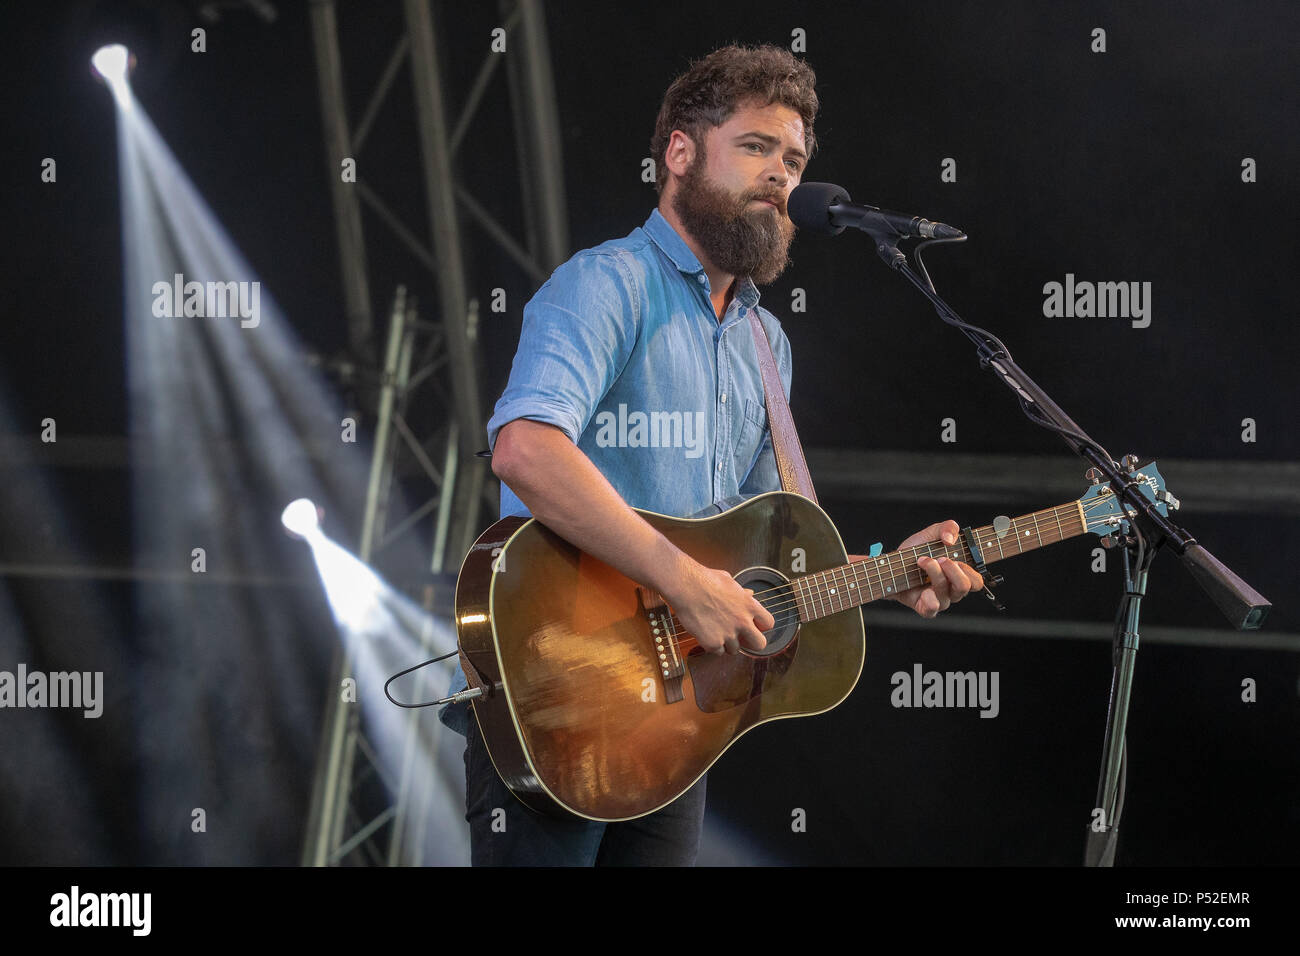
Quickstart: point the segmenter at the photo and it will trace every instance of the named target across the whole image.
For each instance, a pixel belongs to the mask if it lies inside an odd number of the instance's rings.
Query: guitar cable
[[[454,650],[448,653],[423,662],[401,671],[395,674],[387,680],[384,686],[384,692],[389,701],[399,707],[410,709],[415,709],[452,702],[458,699],[460,695],[426,702],[413,704],[403,703],[395,699],[389,691],[389,687],[393,681],[400,677],[431,664],[439,662],[456,655],[459,650]]]

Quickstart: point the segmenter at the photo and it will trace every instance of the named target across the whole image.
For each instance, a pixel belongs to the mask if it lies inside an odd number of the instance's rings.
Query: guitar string
[[[1033,524],[1035,534],[1039,539],[1039,546],[1062,541],[1074,535],[1065,536],[1059,520],[1062,514],[1067,512],[1073,517],[1074,509],[1080,502],[1071,502],[1054,508],[1025,515],[1013,520],[1007,531],[1029,531],[1029,525]],[[814,598],[824,605],[831,605],[831,615],[868,602],[855,602],[839,608],[834,607],[834,595],[823,586],[816,589],[805,587],[803,599],[805,606],[811,607]],[[792,607],[798,608],[801,595],[795,588],[795,582],[790,583],[755,593],[756,597],[789,588],[795,598],[766,608],[770,612],[783,612]],[[904,571],[903,580],[909,587],[901,590],[922,586],[929,580],[928,575],[916,565]],[[1061,537],[1052,538],[1052,528],[1048,527],[1049,540],[1042,540],[1042,530],[1037,523],[1039,517],[1055,519],[1058,525],[1057,533],[1061,533]],[[1092,522],[1087,512],[1096,510],[1106,503],[1099,499],[1095,499],[1084,506],[1085,520],[1081,533],[1091,529]],[[883,585],[885,578],[885,571],[878,571],[879,565],[872,565],[866,576],[868,583],[874,585]],[[857,568],[867,562],[858,562],[795,579],[795,581],[805,581],[812,577],[832,572],[840,571],[844,568]],[[918,551],[922,548],[928,549],[940,541],[933,541],[907,549],[900,549],[892,554],[902,555],[903,550],[913,550],[915,558]],[[982,533],[974,535],[977,540],[985,536],[984,532],[996,534],[992,526],[985,526],[971,531]],[[674,627],[686,631],[676,614],[670,614],[669,619]],[[691,642],[698,643],[697,639],[692,636],[678,639],[678,646]],[[897,587],[898,577],[890,575],[891,586]],[[912,579],[914,573],[919,579],[914,585]],[[1020,547],[1016,554],[1023,553],[1025,549]],[[855,569],[855,583],[859,583]],[[887,558],[886,565],[887,569],[891,565]],[[818,617],[829,616],[820,613]],[[837,590],[841,585],[833,585]],[[875,587],[869,589],[874,593]],[[877,600],[874,596],[869,600]]]
[[[860,605],[859,603],[847,604],[839,608],[834,608],[835,599],[844,585],[833,583],[822,583],[815,588],[807,584],[801,593],[795,588],[796,582],[804,581],[830,573],[840,572],[847,582],[846,569],[853,569],[855,585],[863,582],[856,569],[866,565],[866,560],[803,576],[787,583],[755,593],[755,599],[787,589],[794,597],[765,607],[770,613],[786,611],[793,607],[797,609],[801,599],[806,606],[811,604],[813,599],[832,607],[832,614]],[[1042,540],[1042,529],[1037,526],[1037,518],[1059,520],[1062,514],[1068,513],[1072,516],[1078,502],[1072,502],[1053,508],[1021,516],[1013,520],[1007,531],[1031,530],[1028,525],[1032,524],[1035,535],[1041,541],[1036,547],[1065,540],[1071,536],[1051,537],[1054,529],[1048,528],[1049,540]],[[865,575],[865,580],[872,585],[883,585],[886,578],[886,573],[892,566],[889,559],[894,555],[902,557],[903,551],[912,550],[914,562],[922,549],[927,551],[934,545],[943,543],[937,540],[895,551],[885,557],[885,569],[881,570],[878,563],[872,564]],[[905,567],[902,579],[909,586],[900,590],[922,586],[930,580],[928,574],[917,566]],[[1088,510],[1094,510],[1103,504],[1099,498],[1085,505],[1085,520]],[[996,535],[995,529],[991,526],[972,529],[972,533],[985,532]],[[675,627],[683,626],[676,615],[672,614],[669,618]],[[892,574],[888,575],[892,587],[896,588],[899,577]],[[913,585],[912,578],[915,573],[920,580]],[[1087,531],[1091,522],[1087,521],[1082,530]],[[975,534],[976,540],[986,536],[982,534]],[[1021,547],[1016,554],[1024,553],[1025,548]],[[962,550],[968,553],[969,549],[963,545]],[[1058,527],[1055,533],[1061,533],[1063,529]],[[869,589],[874,593],[874,586]],[[954,546],[944,545],[945,548]]]
[[[835,613],[867,602],[844,603],[845,585],[854,588],[865,581],[873,595],[869,600],[876,600],[875,591],[880,588],[880,598],[891,592],[883,587],[887,579],[891,589],[902,591],[931,582],[929,575],[916,564],[904,565],[899,574],[892,573],[892,555],[881,564],[874,560],[851,563],[800,577],[779,586],[754,593],[756,599],[779,592],[787,592],[793,596],[764,606],[772,614],[783,612],[802,603],[816,611],[815,602],[831,609],[830,613]],[[917,552],[942,542],[936,541],[891,553],[906,561],[903,551],[913,550],[913,562],[919,556]],[[1043,546],[1065,540],[1069,536],[1053,537],[1053,530],[1048,528],[1048,540],[1042,540]],[[838,573],[843,580],[837,583],[833,575]],[[897,586],[900,579],[907,587]],[[798,582],[805,582],[802,588],[797,587]],[[813,578],[821,579],[815,584],[811,582]],[[1023,547],[1015,553],[1025,553]],[[963,545],[962,552],[970,554]]]
[[[857,593],[852,601],[845,603],[843,584],[805,586],[801,591],[795,587],[795,582],[804,581],[829,572],[819,572],[798,579],[782,586],[755,593],[754,598],[786,590],[793,596],[780,602],[764,606],[774,617],[793,608],[798,610],[800,603],[818,615],[814,620],[869,602],[856,600]],[[887,579],[896,593],[931,583],[931,579],[924,570],[914,565],[899,575],[890,575],[884,570],[873,564],[861,578],[855,570],[853,584],[867,583],[871,602],[890,593],[883,588]],[[673,626],[689,633],[675,613],[668,616]],[[1066,536],[1043,541],[1044,545],[1066,540]],[[841,568],[858,568],[867,562],[858,562]],[[828,613],[820,613],[817,604],[830,609]],[[827,570],[838,572],[841,567]],[[899,587],[900,579],[905,586]]]
[[[923,549],[927,551],[926,556],[934,557],[928,550],[935,545],[941,545],[945,549],[956,546],[942,545],[941,541],[935,540],[895,551],[888,555],[839,566],[799,577],[776,587],[754,593],[755,599],[774,592],[793,588],[796,582],[806,582],[815,577],[838,572],[842,573],[847,570],[860,568],[872,562],[869,571],[876,571],[883,559],[886,569],[878,572],[878,576],[873,579],[876,583],[883,583],[887,573],[892,567],[891,558],[895,555],[902,557],[905,551],[913,551],[912,561],[920,557],[919,552]],[[1029,530],[1028,525],[1040,516],[1045,521],[1050,517],[1057,520],[1058,525],[1061,514],[1069,513],[1072,517],[1076,503],[1069,504],[1019,517],[1010,525],[1008,531]],[[809,585],[804,588],[804,593],[819,596],[830,595],[830,591],[826,590],[826,584],[816,591]],[[971,530],[973,533],[986,531],[990,534],[997,534],[991,525]],[[1062,537],[1042,542],[1042,544],[1055,543],[1066,538]],[[842,585],[832,582],[828,586],[833,589],[838,589]],[[913,568],[904,567],[905,573],[910,574]],[[1035,534],[1041,538],[1040,530],[1035,527]],[[856,578],[858,572],[854,569],[855,583],[861,583]],[[976,539],[983,538],[985,534],[975,534]],[[969,553],[969,549],[962,545],[963,551]],[[922,581],[928,577],[922,571]],[[1016,554],[1023,553],[1024,549],[1020,548]],[[779,605],[773,605],[784,609],[788,604],[783,607]],[[891,579],[897,576],[888,574]],[[1047,533],[1052,534],[1050,526]]]

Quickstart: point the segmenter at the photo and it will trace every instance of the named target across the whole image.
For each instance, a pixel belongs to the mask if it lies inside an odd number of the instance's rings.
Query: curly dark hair
[[[708,128],[722,126],[741,105],[751,101],[764,105],[776,103],[789,107],[800,115],[804,127],[805,151],[811,160],[817,143],[812,125],[820,105],[815,90],[816,77],[811,67],[784,48],[765,44],[757,46],[731,45],[721,48],[698,60],[672,82],[666,93],[657,118],[650,146],[656,165],[656,188],[661,194],[667,178],[665,153],[673,129],[681,130],[702,146]]]

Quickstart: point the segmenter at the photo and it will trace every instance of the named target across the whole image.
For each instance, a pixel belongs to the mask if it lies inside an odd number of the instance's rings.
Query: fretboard
[[[937,540],[807,575],[792,581],[800,619],[809,621],[887,597],[930,582],[930,577],[916,564],[920,557],[944,557],[974,565],[973,553],[966,535],[962,534],[953,546]],[[1000,532],[992,525],[970,529],[985,565],[1083,534],[1086,528],[1081,502],[1075,501],[1012,519]]]

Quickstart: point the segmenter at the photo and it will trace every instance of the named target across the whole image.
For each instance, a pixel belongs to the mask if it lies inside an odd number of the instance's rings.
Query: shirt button
[[[707,284],[707,276],[701,273],[697,278],[701,285]]]
[[[717,469],[720,473],[721,472],[723,468],[723,463],[719,461],[717,465]]]
[[[720,402],[724,404],[726,404],[725,403],[727,399],[726,393],[722,393],[720,397]]]

